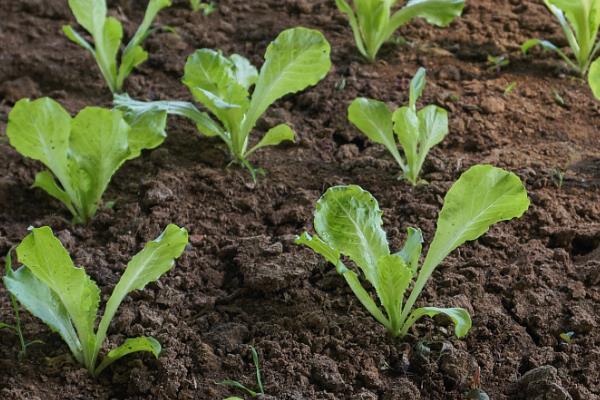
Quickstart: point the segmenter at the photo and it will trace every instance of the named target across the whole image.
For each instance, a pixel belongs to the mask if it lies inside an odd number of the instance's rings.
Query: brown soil
[[[349,27],[331,0],[219,0],[219,11],[208,17],[190,11],[182,0],[161,14],[159,22],[173,27],[177,33],[157,32],[146,43],[151,59],[129,78],[126,89],[134,98],[191,99],[180,80],[186,58],[195,48],[210,47],[243,54],[259,65],[267,44],[284,28],[300,25],[321,29],[332,44],[333,70],[317,87],[278,102],[258,126],[260,130],[284,120],[293,124],[300,138],[296,144],[261,150],[251,161],[269,172],[255,186],[246,171],[229,167],[220,142],[199,137],[190,122],[172,117],[165,145],[127,164],[114,178],[104,199],[117,201],[113,210],[103,209],[89,226],[71,226],[66,210],[42,192],[28,188],[40,165],[19,155],[0,136],[0,254],[21,240],[29,226],[51,225],[76,260],[98,283],[106,299],[129,258],[171,221],[189,228],[192,243],[172,272],[150,287],[127,298],[110,330],[109,345],[120,343],[125,337],[143,334],[156,336],[165,348],[159,360],[137,355],[123,360],[94,380],[65,356],[69,349],[38,320],[24,313],[26,338],[45,341],[31,347],[26,359],[18,362],[16,337],[0,330],[0,399],[220,399],[236,393],[214,383],[228,377],[250,385],[254,383],[249,344],[259,349],[267,394],[279,399],[465,399],[477,367],[481,368],[481,388],[493,399],[600,399],[600,105],[583,82],[566,74],[552,53],[525,60],[517,48],[527,38],[541,36],[563,44],[562,34],[540,1],[470,0],[463,16],[443,31],[416,20],[399,31],[409,45],[385,45],[376,64],[365,64],[357,54]],[[423,321],[405,341],[390,338],[357,302],[341,277],[323,259],[293,244],[294,235],[310,228],[314,203],[329,185],[355,182],[375,194],[384,210],[385,228],[395,249],[401,244],[408,226],[419,226],[430,240],[446,189],[470,164],[490,163],[515,171],[527,184],[533,206],[522,219],[494,227],[485,237],[456,251],[436,270],[419,304],[466,307],[473,315],[473,329],[463,341],[455,339],[445,321]],[[0,1],[0,131],[4,132],[8,112],[19,97],[52,96],[74,112],[89,104],[110,105],[110,96],[90,56],[61,35],[60,26],[73,20],[64,0]],[[407,102],[407,85],[419,65],[428,68],[428,83],[422,104],[436,103],[450,110],[451,133],[429,156],[423,172],[430,185],[414,188],[396,179],[397,167],[381,146],[369,143],[346,120],[346,107],[358,94],[400,104]],[[141,19],[144,1],[110,1],[131,34]],[[511,64],[500,71],[488,70],[486,55],[511,54]],[[0,320],[13,321],[6,290],[0,288]],[[560,333],[575,331],[571,344],[561,343]],[[512,81],[518,85],[508,96],[502,93]]]

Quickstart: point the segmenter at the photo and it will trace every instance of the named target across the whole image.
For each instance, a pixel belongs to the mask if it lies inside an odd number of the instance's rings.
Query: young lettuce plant
[[[531,39],[522,44],[521,49],[525,54],[533,46],[540,45],[543,49],[554,51],[574,70],[578,72],[581,76],[585,76],[593,59],[600,49],[600,41],[597,41],[597,36],[600,25],[600,0],[544,0],[545,4],[558,21],[564,33],[576,61],[571,60],[562,50],[552,43],[546,40],[538,39]]]
[[[75,223],[86,223],[94,216],[102,196],[112,176],[126,160],[138,157],[143,149],[150,149],[159,146],[165,138],[166,113],[161,111],[149,113],[126,121],[120,111],[106,109],[95,107],[87,107],[73,118],[69,114],[60,104],[49,98],[42,98],[35,100],[23,99],[17,102],[8,117],[7,134],[11,145],[22,155],[42,162],[49,170],[37,173],[33,186],[43,189],[51,196],[62,202],[73,215]]]
[[[125,296],[133,290],[141,290],[149,283],[156,280],[174,266],[174,260],[181,255],[188,241],[187,230],[170,224],[157,239],[146,244],[144,248],[132,258],[108,300],[97,330],[94,330],[99,309],[100,291],[97,285],[86,273],[84,269],[75,267],[68,253],[49,227],[32,228],[30,234],[17,246],[17,256],[23,266],[4,277],[4,283],[8,289],[28,311],[48,325],[52,330],[58,333],[68,346],[75,359],[85,367],[92,375],[97,376],[108,366],[125,355],[139,351],[150,352],[157,358],[161,349],[160,343],[152,337],[140,337],[127,339],[122,345],[108,352],[98,366],[98,356],[106,337],[109,326]]]
[[[106,0],[69,0],[68,3],[77,21],[93,38],[93,45],[88,42],[68,24],[62,27],[67,38],[90,52],[94,57],[105,80],[112,93],[121,93],[124,81],[135,68],[148,59],[148,53],[142,48],[142,43],[151,32],[150,27],[157,14],[163,9],[171,5],[171,0],[150,0],[141,24],[121,54],[120,65],[118,65],[117,57],[123,36],[123,28],[121,23],[116,19],[107,15],[107,9]]]
[[[401,168],[404,177],[415,186],[419,183],[419,175],[426,156],[431,148],[442,141],[448,132],[448,120],[447,111],[435,105],[429,105],[417,111],[416,103],[423,91],[426,82],[425,78],[426,70],[421,67],[411,81],[410,86],[409,105],[401,107],[392,113],[384,102],[365,98],[357,98],[350,105],[348,111],[348,119],[372,141],[384,145],[392,155]],[[406,162],[399,153],[394,136],[394,132],[403,150]]]
[[[148,111],[161,110],[190,118],[195,122],[200,133],[210,137],[218,137],[225,142],[233,160],[249,169],[254,177],[255,171],[247,159],[251,154],[262,147],[276,145],[284,141],[292,141],[296,138],[293,131],[287,124],[280,124],[270,129],[257,144],[249,148],[249,137],[258,120],[271,104],[285,95],[298,92],[315,84],[325,77],[331,66],[330,55],[330,45],[319,31],[299,27],[283,31],[267,48],[264,63],[259,74],[246,58],[236,54],[226,58],[221,52],[208,49],[198,50],[189,57],[186,63],[183,82],[190,90],[194,98],[213,114],[220,123],[213,120],[208,114],[198,111],[193,104],[177,101],[140,102],[132,99],[125,95],[115,96],[115,106],[129,113],[140,115]],[[251,96],[250,90],[254,86]]]
[[[424,18],[428,23],[442,27],[448,26],[456,17],[461,15],[464,5],[464,0],[410,0],[401,8],[393,13],[392,9],[397,5],[398,0],[353,0],[354,9],[344,0],[336,0],[336,4],[339,10],[347,16],[351,27],[358,50],[369,62],[374,62],[379,50],[384,43],[389,40],[396,30],[414,18]]]
[[[528,209],[529,203],[526,190],[518,177],[512,173],[487,165],[476,165],[468,170],[455,182],[446,195],[443,207],[438,218],[436,231],[423,264],[419,265],[422,246],[422,238],[420,230],[409,227],[407,239],[402,249],[394,254],[390,251],[385,232],[382,228],[382,213],[375,198],[368,192],[357,186],[338,186],[330,188],[317,203],[314,221],[314,228],[318,235],[313,237],[306,232],[296,240],[297,244],[306,245],[336,266],[337,272],[341,274],[364,307],[394,336],[405,336],[412,325],[423,316],[447,315],[455,324],[455,333],[458,338],[465,336],[471,327],[471,319],[467,311],[461,308],[420,307],[413,310],[414,304],[434,270],[449,253],[467,241],[475,240],[485,233],[492,224],[521,216]],[[366,279],[373,287],[385,313],[380,309],[359,280],[358,274],[345,266],[341,259],[342,255],[347,257],[357,265]]]

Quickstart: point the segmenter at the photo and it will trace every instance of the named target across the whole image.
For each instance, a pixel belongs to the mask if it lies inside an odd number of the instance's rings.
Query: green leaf
[[[19,100],[8,115],[7,133],[10,143],[18,152],[27,157],[40,161],[50,169],[59,180],[65,189],[70,188],[70,181],[67,163],[69,144],[69,137],[71,126],[71,117],[60,104],[49,98],[45,97],[32,101],[25,99]]]
[[[103,53],[98,55],[105,63],[105,68],[107,68],[112,78],[116,80],[117,72],[117,57],[123,34],[123,31],[121,23],[113,17],[108,17],[105,22],[102,41],[98,42],[98,38],[95,38],[96,44],[96,53]]]
[[[206,136],[220,136],[226,143],[230,142],[229,136],[218,124],[213,121],[207,113],[201,111],[193,104],[189,102],[179,101],[156,101],[146,102],[132,99],[126,94],[121,95],[117,94],[114,97],[113,103],[116,108],[125,112],[126,118],[129,120],[140,118],[140,116],[146,113],[155,113],[164,111],[171,115],[177,115],[185,117],[195,122],[199,131]]]
[[[420,229],[409,227],[407,230],[407,238],[402,249],[395,254],[403,258],[404,262],[409,266],[414,276],[417,273],[419,264],[419,258],[421,254],[422,249],[423,237]]]
[[[85,222],[95,214],[98,204],[112,177],[117,170],[130,156],[128,144],[129,127],[120,111],[103,109],[96,107],[88,107],[83,110],[73,119],[70,143],[71,156],[75,159],[81,197],[83,201],[82,217]]]
[[[51,330],[58,333],[68,346],[74,356],[79,362],[83,363],[83,356],[81,344],[64,305],[56,294],[50,290],[48,286],[34,276],[27,267],[22,267],[13,272],[12,270],[3,278],[5,285],[11,294],[33,315],[40,319],[49,326]]]
[[[92,36],[97,37],[101,35],[103,31],[107,13],[106,0],[68,0],[69,6],[79,24],[89,32]]]
[[[439,107],[433,105],[429,105],[415,113],[414,107],[404,107],[397,109],[393,116],[394,124],[394,130],[403,149],[407,162],[408,167],[405,176],[411,183],[416,184],[425,159],[430,149],[441,141],[448,133],[448,122],[447,111]]]
[[[402,304],[405,292],[411,282],[412,272],[405,262],[403,258],[398,255],[386,255],[379,259],[377,265],[378,280],[379,284],[375,287],[381,303],[386,311],[391,325],[389,328],[392,334],[397,335],[400,329],[400,320],[402,308]]]
[[[77,32],[69,25],[66,25],[62,27],[64,33],[68,39],[82,47],[87,50],[95,56],[95,50],[92,45],[88,42]]]
[[[74,325],[80,340],[84,363],[89,369],[92,364],[95,337],[94,328],[100,297],[100,291],[97,286],[86,273],[84,269],[75,267],[68,253],[49,227],[32,228],[30,233],[16,248],[19,261],[42,283],[48,287],[67,313]],[[71,345],[63,333],[59,330],[67,343]],[[15,292],[15,296],[19,299],[19,294]],[[51,306],[47,309],[55,308],[59,306]]]
[[[436,268],[450,252],[467,241],[475,240],[485,233],[493,224],[522,216],[530,204],[525,187],[517,175],[488,165],[476,165],[467,170],[452,186],[446,195],[443,207],[438,218],[436,232],[418,276],[417,280],[403,312],[403,320],[407,317],[409,312],[428,279]]]
[[[426,83],[426,71],[424,68],[420,67],[414,76],[411,80],[410,85],[409,106],[415,110],[417,100],[421,97],[423,91]]]
[[[151,337],[138,337],[136,338],[129,338],[120,346],[110,351],[104,358],[100,364],[95,370],[94,375],[97,376],[107,367],[119,359],[129,354],[136,352],[149,352],[153,354],[155,358],[159,357],[161,350],[161,345],[157,340]]]
[[[140,46],[136,46],[125,52],[124,51],[122,58],[121,63],[119,67],[117,79],[117,85],[122,88],[125,79],[130,75],[134,68],[140,65],[148,59],[148,53]]]
[[[336,267],[336,271],[343,276],[353,292],[362,304],[371,314],[375,319],[386,327],[390,326],[388,321],[366,290],[362,286],[356,273],[346,267],[340,260],[340,252],[330,246],[317,236],[313,237],[309,234],[305,232],[301,236],[296,238],[295,243],[301,245],[305,245],[310,248],[318,254],[322,255],[325,259]]]
[[[392,129],[392,114],[385,103],[375,100],[364,98],[356,98],[350,105],[348,109],[348,119],[353,124],[372,141],[384,145],[392,155],[398,164],[404,169],[405,164],[398,152]]]
[[[186,63],[183,82],[191,91],[195,99],[211,111],[223,124],[230,133],[239,131],[244,115],[250,104],[248,89],[243,85],[247,84],[246,77],[242,75],[243,82],[237,82],[236,67],[234,63],[219,52],[208,49],[200,49],[189,56]]]
[[[443,314],[451,319],[455,326],[454,332],[456,337],[459,338],[465,337],[472,325],[472,322],[468,312],[461,308],[447,308],[427,307],[423,307],[415,310],[411,313],[406,323],[405,323],[402,335],[405,335],[410,327],[419,319],[424,316],[434,317],[439,314]]]
[[[330,187],[317,203],[314,222],[315,230],[324,242],[334,249],[351,258],[361,269],[373,286],[378,287],[377,261],[382,257],[390,254],[385,233],[382,228],[381,212],[377,202],[370,193],[355,185]]]
[[[533,47],[539,45],[545,50],[553,51],[557,51],[561,50],[557,47],[551,42],[546,40],[537,39],[533,38],[535,39],[530,39],[524,42],[521,46],[521,51],[525,54]]]
[[[134,256],[128,264],[120,280],[114,289],[106,305],[104,314],[99,324],[95,346],[95,353],[98,353],[104,341],[110,323],[125,296],[133,290],[141,290],[149,283],[155,281],[174,266],[174,260],[180,256],[188,242],[188,235],[186,230],[170,224],[158,238],[146,244],[143,250]]]
[[[330,46],[326,39],[319,31],[299,27],[283,31],[267,48],[265,56],[265,61],[261,69],[252,97],[251,103],[243,122],[242,133],[236,145],[239,149],[246,144],[248,134],[255,125],[257,120],[267,109],[273,103],[278,99],[288,94],[297,92],[315,84],[325,77],[331,66],[330,55]]]
[[[150,0],[146,9],[143,20],[136,32],[128,44],[123,53],[123,57],[126,58],[131,51],[140,52],[135,48],[140,48],[141,43],[143,42],[148,35],[148,32],[152,23],[160,11],[165,8],[171,6],[171,0]]]
[[[600,101],[600,57],[591,64],[588,77],[589,84],[595,97]]]
[[[284,141],[290,141],[294,142],[295,138],[294,132],[288,125],[284,124],[280,124],[275,127],[271,128],[255,146],[246,153],[246,156],[263,147],[270,146],[274,146],[279,144]]]
[[[310,248],[315,252],[319,254],[336,267],[338,273],[343,274],[347,269],[340,260],[340,252],[334,249],[317,236],[312,237],[309,233],[305,232],[302,235],[296,238],[295,243],[299,245],[304,245]]]
[[[336,0],[336,4],[339,10],[347,16],[350,25],[354,36],[355,42],[359,51],[365,58],[369,57],[364,45],[363,40],[361,33],[361,28],[359,24],[355,14],[350,5],[344,0]]]
[[[237,54],[233,54],[230,58],[230,60],[233,64],[233,71],[235,75],[236,82],[241,85],[247,90],[253,85],[255,84],[258,78],[258,72],[256,68],[245,58]]]
[[[40,188],[45,191],[51,196],[62,202],[69,210],[73,215],[77,215],[77,212],[69,196],[63,189],[59,187],[55,180],[53,175],[48,171],[43,171],[36,174],[34,183],[33,183],[32,187],[36,188]]]
[[[149,149],[153,149],[159,146],[163,143],[167,136],[165,131],[167,120],[167,111],[154,111],[144,113],[140,115],[136,115],[131,118],[124,117],[131,129],[128,136],[128,145],[130,153],[128,159],[136,158],[140,156],[142,150]]]
[[[406,160],[405,168],[403,170],[406,177],[413,182],[413,177],[416,177],[415,171],[415,167],[419,162],[419,130],[420,124],[418,115],[414,109],[410,107],[404,106],[399,108],[394,112],[392,117],[393,123],[393,129],[403,150],[404,156]]]

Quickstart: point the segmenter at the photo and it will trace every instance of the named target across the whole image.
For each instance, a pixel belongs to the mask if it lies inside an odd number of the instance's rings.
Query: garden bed
[[[155,32],[145,43],[151,58],[126,81],[126,89],[134,99],[192,99],[180,81],[186,57],[199,47],[220,49],[226,54],[239,53],[260,65],[266,46],[285,28],[301,25],[321,30],[332,45],[332,71],[316,87],[278,101],[258,126],[260,131],[286,120],[298,133],[298,142],[257,152],[250,161],[268,172],[254,185],[248,171],[228,166],[227,152],[218,140],[199,137],[192,123],[171,116],[166,143],[125,165],[114,177],[103,199],[115,201],[113,209],[102,209],[88,226],[72,226],[67,210],[43,192],[29,188],[40,165],[17,154],[3,134],[0,138],[0,254],[4,254],[25,236],[29,226],[50,225],[75,259],[97,281],[105,301],[130,257],[171,222],[189,229],[191,244],[169,275],[126,298],[109,332],[109,344],[121,343],[126,336],[153,335],[164,345],[160,359],[135,354],[114,365],[95,380],[68,358],[69,348],[40,321],[23,312],[25,337],[45,342],[30,347],[26,359],[17,360],[17,339],[9,331],[0,331],[0,397],[7,399],[220,399],[237,393],[214,382],[230,377],[250,385],[254,379],[249,344],[259,351],[267,394],[279,399],[463,399],[480,367],[482,389],[493,399],[532,399],[555,390],[556,399],[592,399],[600,397],[600,106],[583,82],[567,74],[552,53],[524,59],[518,47],[527,38],[543,36],[561,44],[561,31],[540,1],[468,0],[463,16],[443,30],[416,20],[398,32],[408,43],[384,45],[377,63],[367,65],[357,52],[348,23],[331,0],[218,1],[218,10],[208,17],[192,12],[182,0],[162,12],[157,21],[174,29]],[[455,251],[434,274],[418,303],[464,307],[472,313],[473,327],[466,339],[456,340],[449,325],[422,320],[405,340],[394,339],[363,309],[334,267],[312,252],[293,243],[295,235],[311,228],[314,204],[325,189],[336,184],[358,184],[375,195],[384,211],[384,225],[393,248],[399,248],[408,226],[420,227],[429,243],[446,190],[468,166],[485,162],[516,172],[526,184],[533,205],[522,219],[494,226],[484,237]],[[112,98],[89,54],[65,39],[60,26],[73,20],[65,0],[1,2],[0,8],[0,131],[4,133],[8,113],[18,98],[52,96],[73,113],[89,104],[110,106]],[[428,155],[423,176],[430,184],[416,187],[397,179],[398,167],[382,146],[370,143],[346,119],[348,103],[360,95],[400,105],[407,101],[409,80],[420,65],[429,71],[422,104],[437,104],[449,110],[450,134]],[[143,1],[109,1],[131,35],[143,15]],[[547,365],[555,367],[537,370],[550,384],[528,386],[525,372]],[[0,288],[0,321],[12,320],[9,297]],[[511,55],[511,63],[499,71],[488,66],[487,56]],[[571,343],[564,343],[559,334],[574,331]],[[514,90],[503,93],[515,81]]]

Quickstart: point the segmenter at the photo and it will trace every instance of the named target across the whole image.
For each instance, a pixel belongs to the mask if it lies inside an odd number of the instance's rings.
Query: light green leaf
[[[555,51],[559,51],[560,49],[552,43],[551,42],[546,40],[537,39],[533,38],[535,39],[530,39],[524,42],[521,46],[521,51],[525,54],[533,47],[539,45],[545,50]]]
[[[165,8],[171,6],[171,0],[150,0],[146,9],[144,17],[142,22],[134,35],[123,52],[124,58],[132,51],[139,51],[134,49],[140,46],[148,35],[148,32],[152,23],[160,11]]]
[[[48,287],[64,307],[74,325],[79,337],[83,354],[84,363],[88,365],[93,356],[94,342],[95,338],[94,328],[100,297],[100,291],[97,286],[86,273],[84,269],[75,267],[68,253],[49,227],[32,228],[30,234],[20,243],[16,249],[19,261],[40,281]],[[57,306],[52,306],[55,310]]]
[[[361,303],[371,314],[377,321],[388,327],[390,322],[383,314],[366,290],[362,286],[356,273],[346,267],[340,259],[340,252],[330,246],[317,236],[312,237],[311,235],[305,232],[295,240],[295,244],[304,245],[310,248],[318,254],[322,255],[325,259],[336,267],[336,271],[343,276],[353,292],[357,297]]]
[[[170,224],[158,238],[146,244],[143,250],[134,256],[128,264],[120,280],[114,289],[106,305],[104,314],[98,328],[95,348],[97,353],[100,349],[105,338],[109,325],[122,301],[127,294],[134,290],[141,290],[149,283],[155,281],[174,266],[174,260],[180,256],[188,242],[188,234],[186,230]]]
[[[147,112],[130,119],[126,117],[126,120],[131,129],[128,136],[128,145],[130,153],[128,159],[138,158],[142,150],[153,149],[162,144],[167,136],[165,131],[167,120],[167,111],[155,111],[153,112]]]
[[[377,261],[382,257],[390,254],[385,233],[382,228],[381,212],[377,202],[370,193],[355,185],[330,187],[317,203],[314,222],[314,227],[320,238],[332,248],[349,257],[360,267],[367,279],[376,287],[378,286]]]
[[[157,340],[151,337],[139,337],[135,338],[129,338],[120,346],[110,351],[104,358],[100,364],[95,370],[94,375],[97,376],[107,367],[119,359],[129,354],[136,352],[150,352],[157,358],[159,357],[161,350],[161,345]]]
[[[295,243],[299,245],[304,245],[310,248],[315,252],[319,254],[336,267],[338,273],[343,274],[347,269],[340,260],[340,252],[332,248],[321,239],[317,236],[312,237],[309,233],[305,232],[302,235],[296,238]]]
[[[469,313],[465,310],[461,308],[449,308],[427,307],[423,307],[415,310],[411,313],[403,328],[402,335],[405,335],[410,327],[419,319],[424,316],[433,317],[439,314],[443,314],[449,317],[455,325],[454,331],[457,338],[465,337],[472,325],[472,322]]]
[[[40,319],[49,326],[51,330],[58,333],[68,346],[74,356],[79,362],[83,363],[83,356],[81,344],[70,320],[67,311],[61,301],[55,293],[50,290],[48,286],[34,276],[28,268],[24,266],[13,272],[11,269],[3,279],[5,284],[10,293],[33,315]]]
[[[101,35],[103,31],[107,13],[106,0],[68,0],[68,3],[78,23],[88,31],[92,36],[97,37]]]
[[[102,53],[101,58],[105,61],[105,65],[112,77],[117,77],[117,57],[123,34],[123,31],[121,23],[113,17],[108,17],[104,23],[103,38],[99,43],[96,38],[96,53]]]
[[[62,27],[64,33],[68,39],[82,47],[87,50],[95,56],[95,50],[92,45],[88,42],[77,32],[69,25],[66,25]]]
[[[529,201],[525,187],[517,175],[488,165],[476,165],[467,170],[452,186],[446,195],[443,207],[438,218],[436,232],[418,276],[417,280],[403,312],[403,320],[407,317],[409,312],[428,279],[435,269],[449,253],[467,241],[475,240],[485,233],[489,228],[493,224],[522,216],[529,206]]]
[[[33,183],[32,187],[36,188],[40,188],[47,192],[51,196],[55,198],[64,204],[74,216],[77,212],[69,196],[63,189],[59,187],[55,180],[53,175],[48,171],[43,171],[36,174],[34,183]]]
[[[267,48],[265,56],[265,61],[261,69],[252,97],[251,103],[244,120],[241,131],[246,137],[240,137],[238,144],[240,148],[247,139],[247,135],[255,125],[259,117],[265,112],[268,107],[278,99],[288,94],[297,92],[315,84],[325,77],[331,66],[330,55],[330,46],[326,39],[319,31],[299,27],[283,31]]]
[[[398,152],[392,129],[392,114],[385,103],[375,100],[364,98],[357,98],[351,104],[348,109],[348,119],[353,124],[371,140],[376,143],[383,144],[390,152],[398,164],[404,169],[404,162]]]
[[[403,150],[404,156],[406,159],[406,166],[403,170],[405,175],[410,178],[414,173],[414,166],[418,164],[419,158],[419,129],[420,125],[418,115],[415,110],[409,107],[404,106],[399,108],[394,112],[392,117],[393,121],[393,129]]]
[[[118,72],[117,83],[120,88],[124,84],[124,80],[128,77],[133,70],[135,68],[144,62],[148,59],[148,53],[140,46],[135,46],[125,53],[123,54],[120,66]]]
[[[419,264],[419,258],[421,254],[422,249],[423,237],[420,229],[409,227],[407,230],[407,238],[404,244],[402,249],[395,254],[403,258],[404,262],[409,266],[414,276],[417,273]]]
[[[404,294],[410,283],[413,274],[411,270],[404,261],[404,259],[398,255],[387,255],[380,258],[377,263],[378,284],[376,290],[381,303],[386,311],[391,326],[391,330],[394,335],[397,335],[400,329],[400,319]]]
[[[237,83],[243,86],[247,90],[253,85],[255,84],[258,78],[258,72],[256,68],[245,58],[237,54],[233,54],[230,59],[233,64],[234,68],[233,68],[235,76]]]
[[[595,97],[600,101],[600,58],[597,58],[591,65],[588,78],[589,84]]]
[[[429,105],[418,111],[417,115],[419,120],[419,152],[422,156],[422,159],[428,153],[431,148],[441,142],[448,133],[448,114],[446,110],[440,107],[433,105]]]
[[[366,58],[370,57],[369,56],[365,48],[361,32],[361,28],[359,24],[355,14],[350,5],[344,0],[336,0],[336,4],[339,10],[347,16],[350,25],[354,36],[355,42],[360,53]]]
[[[420,67],[414,76],[411,80],[410,84],[409,105],[411,108],[415,109],[417,100],[421,97],[423,91],[426,84],[426,71],[424,68]]]
[[[67,157],[69,145],[69,137],[71,126],[71,117],[58,102],[46,97],[32,101],[25,99],[19,100],[9,114],[7,128],[7,135],[11,144],[18,152],[27,157],[40,161],[49,168],[60,181],[66,190],[69,186],[70,181],[67,166]]]
[[[246,157],[247,156],[260,148],[268,146],[274,146],[279,144],[284,141],[295,141],[295,136],[294,132],[287,124],[280,124],[270,129],[256,145],[250,150],[246,153]]]
[[[244,114],[250,103],[248,91],[242,84],[238,82],[234,63],[219,52],[208,49],[200,49],[189,56],[186,63],[183,83],[189,88],[195,99],[211,111],[222,122],[226,129],[230,132],[239,130]],[[248,83],[243,80],[243,84]]]
[[[82,217],[85,221],[94,215],[100,199],[112,177],[119,167],[129,158],[128,137],[130,128],[125,121],[121,112],[116,110],[111,110],[95,107],[86,107],[73,119],[70,143],[71,154],[76,161],[76,166],[79,177],[83,182],[79,184],[83,204]]]
[[[189,102],[179,101],[156,101],[146,102],[132,99],[126,94],[115,94],[113,102],[114,106],[118,109],[124,111],[128,120],[137,118],[146,113],[155,113],[163,111],[171,115],[178,115],[188,118],[197,124],[198,130],[203,134],[207,136],[220,136],[227,144],[230,141],[227,133],[215,122],[210,117],[207,113],[201,111],[193,104]]]

